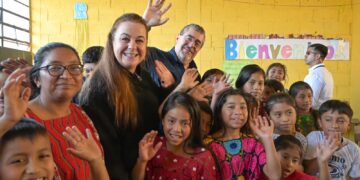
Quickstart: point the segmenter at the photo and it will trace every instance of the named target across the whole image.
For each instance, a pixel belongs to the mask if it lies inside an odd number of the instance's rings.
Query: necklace
[[[225,148],[227,152],[228,153],[233,156],[237,154],[239,154],[242,149],[242,143],[240,139],[236,139],[228,141],[227,141],[223,143]]]
[[[223,142],[223,145],[226,151],[226,161],[228,161],[230,165],[230,168],[232,172],[232,176],[231,179],[234,180],[235,180],[242,177],[240,171],[241,167],[240,163],[241,164],[243,160],[243,154],[244,156],[242,142],[242,138],[238,138],[240,139],[235,139]],[[240,156],[240,161],[237,170],[235,170],[233,166],[232,161],[233,156],[235,156],[238,155]]]

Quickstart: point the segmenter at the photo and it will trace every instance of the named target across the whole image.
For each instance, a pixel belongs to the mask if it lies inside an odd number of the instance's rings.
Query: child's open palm
[[[212,84],[214,89],[213,94],[217,96],[219,95],[226,90],[231,88],[231,84],[232,80],[229,80],[230,76],[230,74],[223,74],[225,75],[221,76],[220,80],[216,82],[216,78],[214,78]]]
[[[139,160],[142,161],[148,161],[152,159],[161,147],[162,143],[160,142],[155,145],[157,146],[153,146],[154,142],[155,139],[157,135],[157,131],[152,131],[146,134],[145,135],[139,143]]]
[[[190,69],[186,69],[183,75],[180,84],[178,85],[182,87],[180,88],[183,89],[185,91],[187,91],[195,87],[199,82],[196,80],[199,75],[198,70],[194,68],[188,68]]]
[[[2,96],[3,94],[4,100],[4,108],[3,112],[4,119],[12,119],[16,121],[20,120],[21,118],[24,114],[28,106],[28,102],[31,94],[31,91],[29,87],[23,87],[22,84],[26,77],[25,71],[22,69],[17,69],[16,71],[12,72],[6,80],[4,86],[1,91]]]
[[[250,126],[252,130],[255,134],[257,136],[262,140],[269,138],[272,138],[273,133],[274,129],[274,123],[270,120],[269,120],[265,117],[257,116],[256,118],[253,114],[252,118],[250,118]]]
[[[316,150],[317,160],[320,162],[327,162],[333,153],[340,147],[340,143],[339,143],[337,138],[333,136],[329,136],[328,138],[327,136],[325,140],[319,144]]]

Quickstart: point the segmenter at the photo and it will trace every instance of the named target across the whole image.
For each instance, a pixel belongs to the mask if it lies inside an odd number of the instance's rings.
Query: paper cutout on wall
[[[225,39],[225,60],[246,59],[304,59],[304,56],[309,45],[315,43],[319,43],[323,44],[328,47],[328,54],[326,59],[331,60],[349,60],[350,48],[349,42],[344,40],[334,40],[312,39]]]
[[[248,60],[237,60],[235,61],[224,61],[223,69],[225,72],[225,73],[230,75],[230,79],[232,79],[232,86],[235,87],[235,83],[237,78],[239,74],[241,69],[245,66],[249,64],[253,64],[253,62]]]
[[[82,20],[87,19],[87,4],[83,2],[76,2],[74,6],[74,19],[78,20]]]

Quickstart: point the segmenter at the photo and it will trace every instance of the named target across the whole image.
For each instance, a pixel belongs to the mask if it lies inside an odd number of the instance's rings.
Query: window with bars
[[[0,47],[3,47],[25,51],[30,51],[30,15],[29,0],[0,0]]]

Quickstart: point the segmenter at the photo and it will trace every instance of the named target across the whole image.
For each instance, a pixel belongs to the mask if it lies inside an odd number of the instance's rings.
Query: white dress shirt
[[[325,67],[326,66],[323,63],[315,65],[313,67],[309,68],[309,72],[306,76],[304,80],[307,83],[311,86],[313,93],[313,98],[312,107],[317,110],[318,110],[321,104],[326,101],[332,98],[333,96],[334,83],[332,75]]]

